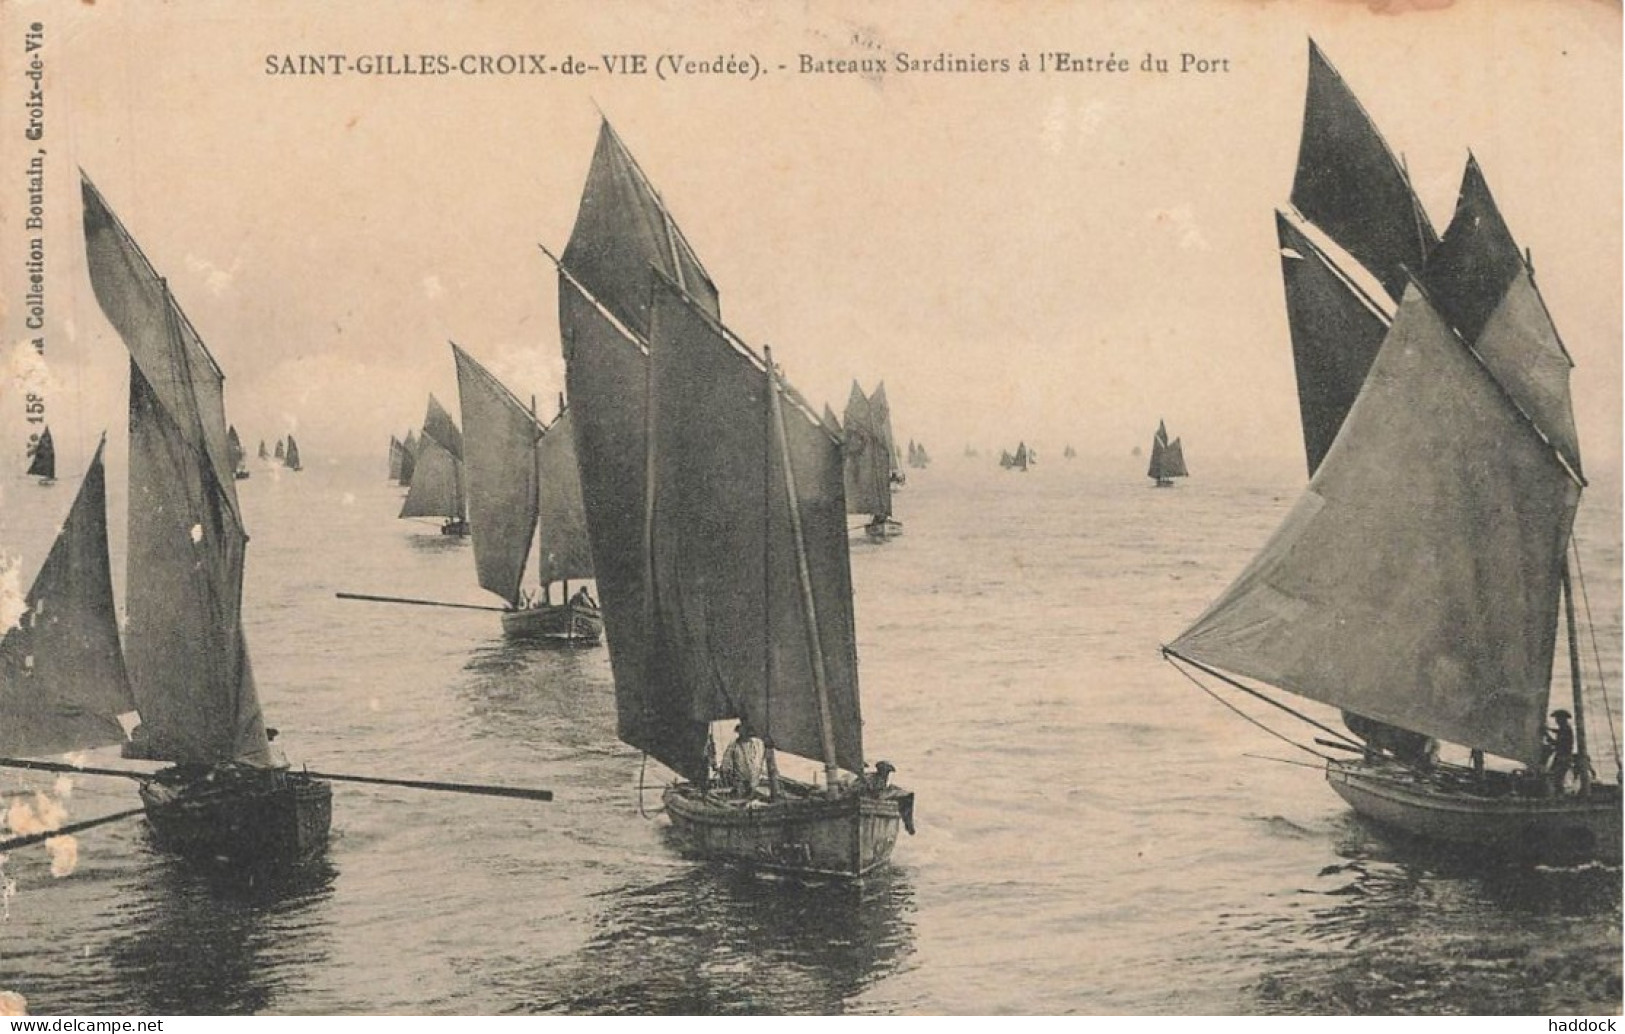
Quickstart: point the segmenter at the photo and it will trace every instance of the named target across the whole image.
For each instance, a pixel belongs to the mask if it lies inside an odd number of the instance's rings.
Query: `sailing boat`
[[[1354,234],[1342,247],[1400,299],[1392,321],[1380,312],[1381,344],[1354,384],[1352,405],[1344,380],[1303,376],[1303,370],[1350,370],[1319,356],[1359,344],[1358,321],[1310,318],[1315,300],[1330,312],[1363,312],[1369,299],[1301,232],[1283,252],[1311,480],[1296,509],[1230,588],[1164,652],[1234,686],[1239,675],[1342,709],[1364,745],[1316,741],[1360,754],[1358,760],[1327,758],[1327,781],[1358,813],[1415,836],[1505,857],[1621,859],[1620,786],[1595,782],[1587,752],[1573,590],[1566,555],[1583,485],[1567,383],[1570,363],[1526,263],[1495,207],[1475,161],[1469,161],[1454,219],[1441,240],[1433,236],[1400,168],[1339,76],[1311,43],[1309,100],[1294,201],[1331,236]],[[1543,721],[1549,706],[1560,597],[1566,622],[1573,695],[1575,793],[1544,772]],[[1438,762],[1434,738],[1460,744],[1474,753],[1471,767]],[[1325,179],[1341,170],[1367,173],[1333,192]],[[1488,769],[1485,754],[1523,763],[1521,772]],[[1327,141],[1364,152],[1355,157],[1327,148]],[[1350,211],[1356,205],[1374,209],[1365,219]],[[1403,276],[1420,267],[1422,283]],[[1372,240],[1373,227],[1394,231]]]
[[[331,816],[331,785],[275,761],[254,683],[240,620],[246,537],[227,458],[221,371],[198,334],[145,256],[87,178],[82,179],[87,265],[97,302],[130,351],[130,442],[126,649],[129,679],[142,721],[127,748],[129,755],[173,763],[140,784],[139,792],[158,843],[185,855],[250,862],[307,858],[324,849]]]
[[[843,476],[847,513],[868,516],[872,519],[864,526],[864,533],[872,540],[883,541],[902,535],[902,523],[892,518],[893,461],[889,429],[889,410],[884,408],[884,385],[878,386],[873,396],[866,396],[858,383],[854,380],[843,416]]]
[[[297,472],[303,470],[298,446],[294,436],[290,434],[287,438],[287,446],[284,457],[284,464],[287,469]]]
[[[909,466],[918,469],[923,469],[929,466],[930,460],[928,453],[923,445],[910,440],[908,444],[907,461]]]
[[[462,432],[431,392],[421,435],[418,440],[419,448],[410,476],[410,489],[399,514],[400,518],[425,517],[442,517],[441,534],[461,537],[469,534],[464,478]]]
[[[54,444],[50,430],[46,427],[37,441],[31,445],[28,452],[30,464],[26,472],[27,476],[38,477],[40,486],[55,484],[56,461]]]
[[[709,721],[744,714],[778,749],[825,758],[826,770],[862,771],[840,449],[834,436],[755,354],[720,328],[717,287],[607,120],[602,126],[573,233],[559,265],[560,322],[585,508],[616,688],[619,737],[669,766],[684,779],[667,792],[667,814],[693,853],[774,868],[856,875],[884,862],[914,798],[876,778],[859,785],[828,778],[823,792],[784,779],[766,801],[709,791]],[[650,269],[660,274],[651,293]]]
[[[264,440],[260,440],[258,448],[258,458],[263,461],[269,458],[267,449]]]
[[[388,468],[388,481],[400,482],[405,452],[404,446],[398,438],[391,435],[389,443]]]
[[[1070,460],[1076,458],[1077,453],[1073,445],[1067,444],[1064,449],[1063,454],[1063,458]]]
[[[25,599],[25,613],[0,638],[0,755],[10,758],[35,757],[123,743],[126,737],[118,716],[135,710],[118,637],[107,537],[103,444],[98,446],[66,518]]]
[[[593,645],[602,639],[602,615],[584,587],[572,598],[568,580],[593,577],[592,559],[587,537],[571,421],[567,409],[546,429],[518,399],[467,352],[452,343],[463,413],[469,520],[479,584],[504,600],[509,608],[501,617],[507,635],[577,645]],[[541,597],[532,599],[521,590],[522,577],[533,540],[538,541],[537,562]],[[559,603],[552,603],[551,585],[562,581]]]
[[[228,428],[227,444],[228,466],[232,469],[234,479],[241,480],[249,478],[250,474],[245,465],[245,454],[234,426]]]
[[[1164,488],[1173,486],[1173,478],[1188,476],[1182,450],[1182,442],[1178,437],[1170,441],[1163,421],[1159,421],[1159,425],[1153,439],[1151,456],[1147,476],[1154,479],[1155,487]]]
[[[401,466],[397,481],[400,486],[409,486],[412,480],[418,455],[420,451],[420,445],[414,431],[409,429],[405,438],[402,443]]]
[[[1029,451],[1024,441],[1019,443],[1017,450],[1013,453],[1006,450],[1001,453],[1000,464],[1002,468],[1026,472],[1032,459]]]

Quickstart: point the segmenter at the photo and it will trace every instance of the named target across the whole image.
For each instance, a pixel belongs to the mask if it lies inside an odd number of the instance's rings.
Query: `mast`
[[[797,564],[797,573],[803,604],[804,626],[807,636],[820,723],[820,731],[823,750],[827,793],[835,793],[838,777],[833,726],[811,577],[806,552],[795,476],[779,399],[780,384],[770,348],[764,347],[764,359],[768,381],[769,409],[778,440],[780,457],[784,467],[789,513]]]
[[[530,397],[530,414],[534,426],[531,452],[532,464],[532,501],[536,511],[539,515],[541,504],[541,456],[539,446],[543,432],[537,417],[536,395],[532,393]],[[543,568],[543,545],[540,519],[538,519],[532,533],[536,541],[537,557],[537,571],[539,587],[542,593],[542,604],[550,604],[550,584],[545,578]],[[561,602],[568,603],[567,595]],[[565,593],[569,592],[566,584]]]
[[[1591,768],[1587,750],[1584,706],[1575,610],[1568,557],[1564,557],[1561,575],[1561,586],[1565,607],[1572,691],[1572,702],[1575,733],[1575,755],[1574,762],[1578,775],[1581,796],[1588,796],[1591,786]]]

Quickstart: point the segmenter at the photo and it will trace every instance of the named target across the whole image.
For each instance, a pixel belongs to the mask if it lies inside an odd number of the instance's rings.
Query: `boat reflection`
[[[262,871],[202,867],[159,854],[151,845],[151,863],[142,874],[140,893],[129,896],[117,911],[118,931],[105,950],[111,961],[109,997],[123,1013],[157,1015],[232,1015],[278,1011],[284,991],[294,988],[299,975],[322,966],[328,954],[323,902],[331,896],[336,870],[325,858],[304,866]]]
[[[573,960],[538,971],[525,999],[513,1011],[606,1014],[839,1014],[860,1008],[856,1000],[868,989],[897,970],[914,951],[914,891],[905,872],[891,867],[861,882],[808,882],[768,877],[721,865],[697,867],[662,883],[630,885],[603,895],[609,906],[593,920],[594,933]]]

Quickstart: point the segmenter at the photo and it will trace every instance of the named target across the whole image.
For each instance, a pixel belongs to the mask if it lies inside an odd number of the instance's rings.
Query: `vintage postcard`
[[[0,945],[0,1012],[38,1016],[676,1014],[1585,1016],[1621,1011],[1621,7],[1597,0],[1139,0],[768,3],[3,0],[0,13]]]

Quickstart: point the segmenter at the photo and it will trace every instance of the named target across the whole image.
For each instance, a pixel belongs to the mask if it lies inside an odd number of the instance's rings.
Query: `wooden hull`
[[[708,793],[689,783],[677,783],[667,788],[663,801],[674,831],[684,843],[685,852],[695,857],[748,864],[758,868],[809,875],[857,878],[875,869],[889,860],[901,824],[912,826],[913,794],[893,787],[876,794],[857,790],[834,798],[812,795],[771,802],[761,797],[748,801],[722,794]]]
[[[1175,482],[1170,479],[1162,478],[1157,478],[1154,483],[1154,487],[1159,488],[1166,488],[1173,487]]]
[[[560,605],[544,605],[505,612],[502,616],[503,631],[509,637],[545,641],[570,646],[591,646],[601,642],[603,634],[603,620],[598,608],[568,604]]]
[[[1397,765],[1381,761],[1332,761],[1327,766],[1327,780],[1355,811],[1383,825],[1447,846],[1470,849],[1509,859],[1558,862],[1592,860],[1619,863],[1622,855],[1621,795],[1619,786],[1596,784],[1589,795],[1525,796],[1509,792],[1494,797],[1468,791],[1465,778],[1424,779]]]
[[[467,537],[470,533],[469,526],[467,520],[448,520],[441,526],[440,533],[447,536]]]
[[[889,517],[875,519],[864,526],[864,533],[869,540],[880,542],[901,536],[903,529],[901,522]]]
[[[170,768],[141,784],[139,792],[156,841],[164,849],[191,859],[243,866],[298,864],[321,854],[327,843],[331,821],[331,784],[285,769],[258,769],[245,766],[218,766],[193,774]]]

